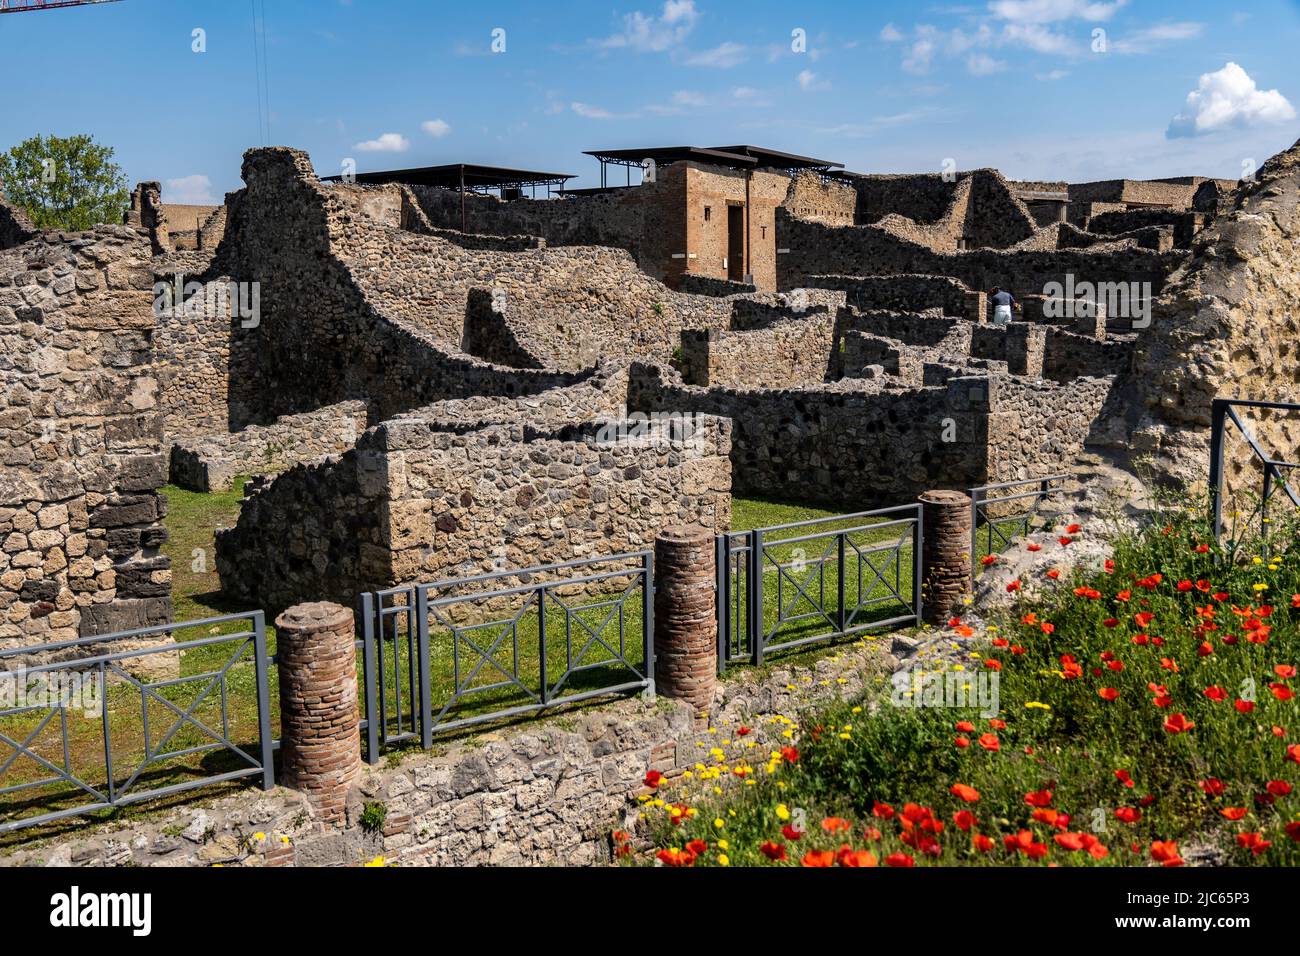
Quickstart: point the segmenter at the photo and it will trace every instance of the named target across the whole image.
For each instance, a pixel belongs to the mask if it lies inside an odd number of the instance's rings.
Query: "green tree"
[[[0,184],[8,201],[22,208],[39,229],[87,230],[98,224],[120,222],[128,200],[126,179],[121,170],[112,160],[113,148],[96,144],[89,135],[43,137],[37,135],[0,154]]]

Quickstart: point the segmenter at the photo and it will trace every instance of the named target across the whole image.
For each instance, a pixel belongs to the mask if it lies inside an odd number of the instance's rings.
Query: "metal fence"
[[[376,762],[384,745],[413,741],[431,747],[434,733],[531,713],[600,696],[653,690],[653,552],[644,551],[390,589],[362,595],[362,658],[366,705],[365,726],[369,762]]]
[[[1300,412],[1300,404],[1277,402],[1236,400],[1218,398],[1213,401],[1209,485],[1212,498],[1213,526],[1217,535],[1225,532],[1223,513],[1227,490],[1226,485],[1225,448],[1229,424],[1234,425],[1254,456],[1263,466],[1261,497],[1256,508],[1260,521],[1261,536],[1267,539],[1270,528],[1269,505],[1279,488],[1285,493],[1294,507],[1300,508],[1300,499],[1284,473],[1300,467],[1300,463],[1286,461],[1267,453],[1239,415],[1237,409],[1254,409],[1268,411]]]
[[[0,833],[109,808],[125,806],[224,782],[256,777],[267,790],[274,781],[267,647],[262,611],[177,623],[0,651]],[[203,634],[186,640],[165,639],[182,631]],[[75,700],[67,693],[70,683],[80,688]],[[25,659],[43,662],[19,667]],[[234,633],[213,633],[234,626]]]
[[[1011,545],[1017,537],[1028,534],[1043,505],[1052,495],[1061,493],[1069,476],[1063,474],[1046,477],[992,484],[970,489],[972,515],[971,530],[971,559],[973,567],[978,574],[982,555],[994,554]],[[984,549],[980,544],[981,530],[985,538]]]
[[[717,536],[718,669],[737,663],[761,664],[765,656],[874,629],[921,622],[921,544],[923,536],[922,507],[918,504],[792,523]]]

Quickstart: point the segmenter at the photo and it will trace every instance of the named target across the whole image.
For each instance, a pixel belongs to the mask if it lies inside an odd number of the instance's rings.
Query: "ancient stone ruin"
[[[881,177],[824,169],[734,169],[687,157],[661,167],[653,183],[542,199],[469,195],[422,184],[322,182],[302,151],[264,147],[245,154],[242,188],[213,210],[169,210],[153,182],[137,188],[124,224],[77,235],[39,232],[16,211],[0,204],[0,641],[30,643],[168,620],[169,579],[158,491],[165,479],[206,492],[252,476],[237,526],[218,535],[217,564],[227,598],[274,612],[309,599],[351,604],[362,590],[646,548],[670,524],[728,527],[732,493],[818,502],[848,510],[913,501],[920,492],[1066,473],[1085,449],[1131,468],[1144,457],[1164,480],[1203,479],[1208,406],[1215,394],[1294,399],[1298,148],[1273,159],[1250,184],[1197,179],[1083,184],[1009,182],[995,171]],[[1023,307],[1009,325],[993,323],[987,291],[1007,288]]]

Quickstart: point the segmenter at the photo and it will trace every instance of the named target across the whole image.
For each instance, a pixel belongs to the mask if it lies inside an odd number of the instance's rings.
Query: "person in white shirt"
[[[993,324],[1000,326],[1009,324],[1012,320],[1013,307],[1015,303],[1014,297],[1010,293],[995,287],[990,294],[990,300],[994,306]]]

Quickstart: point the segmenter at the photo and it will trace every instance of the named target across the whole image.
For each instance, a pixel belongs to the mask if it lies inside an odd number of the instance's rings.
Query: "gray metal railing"
[[[1225,446],[1228,423],[1234,425],[1250,449],[1252,454],[1263,466],[1262,492],[1258,508],[1262,538],[1267,539],[1270,531],[1269,504],[1278,489],[1284,491],[1294,507],[1300,508],[1300,495],[1293,489],[1284,472],[1300,467],[1300,463],[1285,461],[1267,453],[1236,411],[1244,408],[1291,412],[1300,412],[1300,404],[1280,402],[1254,401],[1217,398],[1212,403],[1211,449],[1209,483],[1212,502],[1212,520],[1216,536],[1224,533],[1223,511],[1226,489]]]
[[[737,663],[761,664],[767,654],[827,642],[869,630],[921,622],[921,543],[923,539],[922,507],[918,504],[816,519],[717,536],[718,670]],[[879,610],[893,607],[900,613],[879,616]],[[904,562],[910,550],[911,567],[904,571]]]
[[[532,713],[601,696],[635,692],[653,692],[653,552],[645,551],[395,588],[364,594],[361,603],[363,670],[367,759],[376,763],[384,746],[418,740],[425,749],[432,746],[435,733]],[[506,587],[511,578],[523,583]]]
[[[977,574],[980,564],[980,532],[983,527],[986,539],[986,554],[993,554],[1010,545],[1017,537],[1028,533],[1043,504],[1053,495],[1063,492],[1063,483],[1071,476],[1064,474],[1020,480],[980,486],[969,490],[971,501],[971,563]],[[990,512],[998,505],[1012,506],[1011,514],[999,516]],[[1023,510],[1016,510],[1019,502],[1030,502]],[[1030,490],[1011,491],[1022,488]]]
[[[0,808],[0,833],[110,808],[125,806],[234,780],[257,777],[265,790],[274,786],[273,749],[269,695],[269,668],[263,612],[246,613],[0,650],[0,676],[26,697],[26,682],[34,676],[74,674],[97,681],[98,711],[78,717],[71,702],[59,693],[57,699],[5,708],[0,702],[0,799],[24,792],[47,791],[28,802],[36,809],[54,803],[72,804],[15,819],[7,801]],[[173,653],[178,659],[178,676],[152,679],[130,664]],[[80,719],[97,724],[96,757],[88,759],[68,723]],[[255,696],[255,727],[245,726],[232,711],[232,694]],[[204,774],[180,763],[203,754],[207,763],[215,753],[234,766]],[[203,651],[215,658],[196,673],[184,674],[185,657]],[[208,636],[167,641],[165,636],[202,628]],[[236,666],[252,664],[253,689],[247,690]],[[26,667],[5,666],[21,659],[45,660],[52,655],[59,659]],[[149,785],[171,773],[191,777],[174,783]],[[139,713],[123,705],[125,697],[139,693]],[[213,635],[211,629],[243,624],[235,633]],[[51,759],[47,734],[55,726],[55,759]],[[39,771],[35,779],[24,779],[24,772]],[[142,647],[138,642],[156,637],[160,640]],[[114,648],[129,642],[136,646]]]

